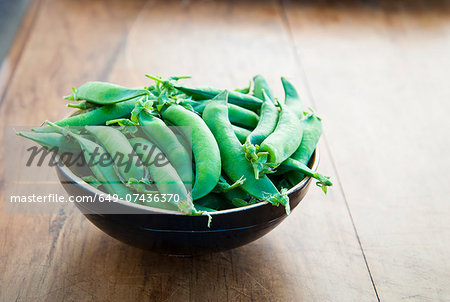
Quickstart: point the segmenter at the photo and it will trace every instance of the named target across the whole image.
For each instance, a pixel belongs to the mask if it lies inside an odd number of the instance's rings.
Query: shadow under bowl
[[[115,201],[107,206],[115,206],[114,213],[133,213],[131,214],[99,214],[104,212],[100,206],[104,208],[105,204],[75,202],[75,204],[88,220],[104,232],[112,237],[130,245],[162,254],[181,256],[190,256],[222,251],[232,249],[249,243],[263,236],[272,230],[287,217],[284,206],[275,207],[266,201],[243,207],[211,212],[212,220],[210,227],[208,227],[208,216],[189,216],[182,213],[160,209],[119,200]],[[86,183],[66,166],[57,165],[56,169],[59,180],[69,195],[74,196],[98,196],[104,193]],[[311,178],[307,177],[288,191],[291,211],[295,209],[306,194],[311,183]],[[312,156],[308,166],[315,172],[319,162],[319,156],[317,148]]]

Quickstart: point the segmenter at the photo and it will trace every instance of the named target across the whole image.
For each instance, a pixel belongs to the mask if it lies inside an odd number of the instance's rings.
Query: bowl
[[[283,206],[276,207],[265,201],[256,204],[243,207],[211,212],[212,222],[208,228],[208,216],[189,216],[178,212],[155,208],[119,200],[107,206],[115,207],[115,213],[125,212],[130,214],[101,214],[99,206],[105,206],[104,204],[94,203],[81,203],[75,202],[75,204],[85,217],[101,230],[107,234],[129,245],[167,255],[190,256],[223,251],[241,246],[260,238],[275,228],[288,216]],[[66,166],[57,165],[56,169],[59,180],[69,195],[76,196],[98,196],[104,193],[86,183]],[[309,176],[287,191],[292,213],[306,194],[312,181]],[[315,172],[319,162],[319,156],[317,148],[312,156],[308,166]]]

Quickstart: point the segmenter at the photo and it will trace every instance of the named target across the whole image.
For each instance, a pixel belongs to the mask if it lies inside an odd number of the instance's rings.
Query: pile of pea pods
[[[113,159],[119,154],[130,156],[131,166],[116,165],[114,159],[111,165],[90,164],[88,173],[80,176],[86,182],[106,193],[124,200],[131,194],[147,194],[153,192],[164,194],[177,194],[178,198],[168,202],[144,203],[149,206],[179,211],[191,215],[195,215],[254,204],[265,200],[276,206],[283,205],[289,214],[289,201],[287,191],[307,177],[316,178],[316,184],[326,193],[327,187],[332,185],[330,178],[311,170],[308,165],[322,132],[322,121],[312,110],[306,111],[295,87],[285,78],[281,78],[285,94],[283,102],[275,98],[267,81],[260,75],[255,76],[245,89],[226,90],[209,87],[204,88],[185,86],[188,77],[171,77],[167,79],[147,75],[155,84],[133,89],[106,82],[87,82],[64,98],[70,102],[66,106],[78,109],[76,114],[55,122],[46,121],[44,125],[18,134],[34,141],[55,153],[79,152],[86,162],[94,163],[102,156],[108,156]],[[145,158],[145,150],[156,150],[167,158],[167,164],[161,166],[150,164],[156,158]],[[191,132],[176,131],[176,127],[187,127]]]

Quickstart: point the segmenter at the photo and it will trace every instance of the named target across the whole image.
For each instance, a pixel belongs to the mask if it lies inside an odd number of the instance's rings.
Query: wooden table
[[[46,119],[57,120],[69,111],[61,105],[61,97],[87,80],[106,80],[133,86],[145,83],[144,73],[159,75],[193,75],[193,82],[232,88],[244,85],[256,73],[265,74],[274,85],[278,96],[282,96],[279,76],[288,76],[300,87],[304,101],[319,112],[325,123],[320,171],[331,176],[335,184],[326,197],[314,187],[302,203],[283,224],[262,239],[235,250],[196,258],[168,258],[127,246],[105,235],[72,208],[53,215],[6,214],[3,195],[0,212],[0,301],[356,301],[450,301],[450,134],[450,3],[446,1],[271,1],[99,1],[37,0],[32,2],[0,75],[1,125],[37,125]]]

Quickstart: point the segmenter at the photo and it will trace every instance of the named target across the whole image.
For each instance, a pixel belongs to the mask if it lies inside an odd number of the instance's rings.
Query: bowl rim
[[[92,194],[101,195],[110,195],[116,203],[143,211],[142,214],[164,214],[179,215],[192,216],[181,212],[151,207],[149,206],[137,204],[131,202],[116,198],[107,193],[100,190],[92,186],[87,183],[73,172],[67,166],[59,164],[60,160],[56,160],[56,167],[61,172],[73,183],[81,187]],[[212,216],[237,212],[249,210],[255,208],[262,207],[271,204],[267,201],[262,201],[255,204],[234,208],[209,212],[207,213]],[[300,182],[291,188],[286,192],[288,196],[304,188],[311,180],[311,176],[307,176]],[[313,161],[310,168],[313,172],[317,171],[319,160],[320,159],[318,146],[317,145],[311,157]]]

